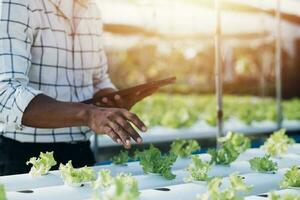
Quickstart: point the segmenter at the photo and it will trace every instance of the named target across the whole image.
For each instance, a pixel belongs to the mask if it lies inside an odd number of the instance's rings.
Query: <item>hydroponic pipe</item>
[[[223,101],[222,80],[222,67],[221,38],[221,15],[220,0],[215,0],[215,18],[216,16],[215,23],[215,85],[216,89],[217,109],[217,131],[216,138],[222,137],[224,135],[223,130]]]
[[[276,19],[276,43],[275,62],[276,82],[276,102],[277,122],[277,127],[279,130],[282,126],[283,118],[282,99],[282,59],[281,55],[282,53],[281,34],[281,0],[277,0]]]

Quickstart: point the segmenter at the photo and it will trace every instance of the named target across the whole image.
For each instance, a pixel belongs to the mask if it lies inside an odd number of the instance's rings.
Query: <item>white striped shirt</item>
[[[89,127],[74,127],[55,129],[40,129],[22,126],[21,122],[23,113],[30,102],[35,96],[42,93],[60,101],[73,102],[79,102],[91,98],[96,91],[103,88],[114,88],[107,73],[107,60],[103,50],[102,39],[102,23],[99,11],[95,2],[91,0],[85,0],[86,4],[78,3],[72,0],[0,0],[0,85],[0,120],[1,128],[0,132],[3,136],[23,142],[69,142],[87,140],[91,133]]]

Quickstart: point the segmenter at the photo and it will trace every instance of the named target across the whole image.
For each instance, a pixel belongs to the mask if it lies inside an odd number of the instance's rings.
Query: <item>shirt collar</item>
[[[90,0],[76,0],[78,1],[72,0],[50,0],[55,6],[66,18],[71,19],[72,19],[73,15],[73,4],[76,3],[82,7],[86,9],[87,9],[87,5]]]

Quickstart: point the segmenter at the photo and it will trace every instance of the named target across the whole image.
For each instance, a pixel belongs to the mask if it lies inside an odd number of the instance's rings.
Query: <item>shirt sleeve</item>
[[[95,93],[101,89],[107,88],[111,88],[116,89],[110,78],[108,71],[108,63],[107,58],[104,49],[103,27],[103,23],[102,21],[100,12],[98,8],[97,9],[97,18],[100,30],[100,35],[98,38],[98,43],[100,50],[100,64],[98,69],[94,71],[93,77],[94,89]]]
[[[22,117],[25,110],[28,105],[33,98],[42,92],[34,89],[28,86],[29,81],[28,74],[31,64],[31,56],[30,51],[33,38],[32,30],[29,24],[29,13],[30,11],[24,0],[1,0],[0,3],[0,75],[0,121],[10,128],[12,126],[19,130],[22,126]]]
[[[94,89],[95,93],[100,90],[106,88],[111,88],[116,89],[116,88],[112,82],[108,73],[108,68],[107,59],[105,54],[103,50],[100,56],[101,57],[101,61],[99,69],[94,73],[93,77]]]

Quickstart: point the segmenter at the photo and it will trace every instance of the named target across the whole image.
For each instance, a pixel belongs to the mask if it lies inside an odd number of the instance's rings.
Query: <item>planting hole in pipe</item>
[[[34,191],[32,190],[22,190],[17,192],[22,193],[30,194],[28,193],[34,193]]]
[[[267,198],[268,196],[268,194],[261,194],[256,196],[263,197]]]
[[[167,192],[171,190],[168,188],[155,188],[154,190]]]

